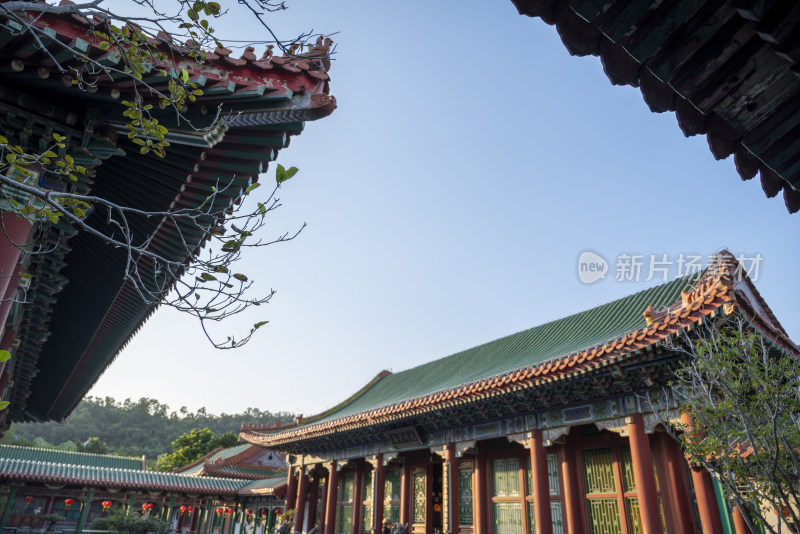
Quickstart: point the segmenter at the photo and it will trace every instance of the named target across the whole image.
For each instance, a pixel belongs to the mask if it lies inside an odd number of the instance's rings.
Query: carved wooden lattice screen
[[[610,448],[584,449],[583,456],[584,477],[589,516],[589,521],[592,534],[623,534],[616,492],[617,488],[614,471],[613,459]]]
[[[371,531],[373,523],[373,489],[374,469],[369,469],[364,471],[364,485],[362,505],[362,534],[369,534]]]
[[[459,524],[464,525],[473,525],[473,466],[471,462],[462,462],[459,472]]]
[[[413,513],[412,515],[414,524],[425,524],[426,516],[426,476],[424,471],[415,471],[413,475]]]
[[[384,518],[389,518],[393,524],[399,522],[400,502],[400,495],[401,469],[397,468],[387,469],[384,487]]]
[[[349,471],[342,474],[340,481],[339,496],[339,512],[337,516],[339,519],[339,528],[338,532],[341,534],[350,534],[352,530],[354,492],[354,472]]]

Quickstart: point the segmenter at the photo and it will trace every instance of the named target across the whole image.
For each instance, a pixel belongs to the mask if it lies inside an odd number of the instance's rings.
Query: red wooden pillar
[[[400,523],[403,525],[409,524],[410,501],[409,497],[410,469],[408,464],[404,463],[401,470],[401,480],[400,511],[399,515]],[[410,527],[407,532],[410,532]]]
[[[338,498],[337,494],[338,490],[338,478],[337,463],[334,459],[330,465],[329,470],[327,500],[327,508],[325,522],[325,530],[324,534],[335,534],[336,514],[336,507],[338,502]]]
[[[363,501],[364,478],[366,475],[366,471],[364,463],[359,461],[356,467],[354,475],[354,495],[351,531],[351,534],[359,534],[362,525]]]
[[[566,520],[567,530],[567,534],[580,534],[582,531],[582,499],[579,493],[580,489],[580,463],[579,452],[574,445],[573,440],[568,436],[566,444],[562,447],[561,462],[561,473],[564,489],[564,516]]]
[[[700,466],[690,466],[692,479],[694,487],[701,527],[704,534],[722,534],[723,532],[721,520],[718,509],[716,499],[710,474],[707,470]],[[681,413],[681,423],[686,432],[691,433],[691,420],[689,414],[685,413]]]
[[[702,530],[704,534],[722,534],[723,532],[712,481],[710,473],[701,466],[693,467],[691,469],[695,492]]]
[[[298,533],[303,532],[303,528],[305,516],[305,510],[308,488],[308,477],[305,466],[301,466],[298,475],[299,480],[298,487],[294,520],[294,528],[293,532]]]
[[[290,465],[288,473],[287,484],[286,497],[285,510],[293,509],[295,508],[297,493],[297,481],[295,477],[295,467]]]
[[[746,523],[744,519],[743,514],[739,506],[733,506],[732,511],[732,515],[735,532],[737,534],[752,534]]]
[[[328,494],[330,487],[329,481],[331,476],[329,474],[324,476],[324,482],[321,501],[320,505],[319,516],[319,533],[324,534],[325,530],[326,520],[326,515],[328,498]]]
[[[487,527],[487,515],[485,506],[490,498],[487,485],[488,481],[487,463],[485,457],[484,448],[479,446],[475,464],[476,484],[473,493],[473,499],[475,526],[478,534],[489,534]]]
[[[460,534],[460,486],[459,471],[460,459],[456,456],[454,443],[448,443],[446,449],[445,464],[448,468],[449,477],[448,484],[450,490],[450,494],[448,498],[449,516],[449,525],[444,525],[445,532],[449,532],[452,534]]]
[[[309,483],[309,491],[308,514],[307,519],[309,532],[313,528],[317,521],[319,495],[320,477],[319,475],[313,475]]]
[[[190,532],[196,532],[198,524],[199,518],[202,509],[199,505],[193,510],[190,522]]]
[[[661,454],[655,453],[662,461],[665,478],[661,485],[662,496],[671,504],[671,511],[668,515],[676,532],[688,534],[696,534],[696,527],[693,519],[693,512],[690,497],[690,488],[686,468],[686,464],[678,442],[665,433],[659,433],[658,437]]]
[[[626,417],[627,428],[629,436],[631,459],[638,498],[643,534],[661,534],[662,530],[651,450],[648,436],[645,434],[643,416],[637,413]]]
[[[534,498],[535,530],[536,534],[552,534],[552,518],[550,504],[550,500],[549,479],[547,469],[547,460],[542,439],[542,432],[539,428],[532,432],[533,436],[529,440]]]
[[[382,534],[382,525],[384,517],[385,483],[386,468],[383,461],[383,454],[379,452],[376,456],[375,490],[374,492],[375,498],[373,503],[374,517],[374,521],[373,534]]]
[[[0,296],[13,295],[16,291],[18,280],[13,275],[21,253],[20,247],[24,246],[30,234],[32,227],[30,222],[7,212],[0,212]],[[11,305],[1,307],[3,312],[0,316],[0,331],[4,327]]]

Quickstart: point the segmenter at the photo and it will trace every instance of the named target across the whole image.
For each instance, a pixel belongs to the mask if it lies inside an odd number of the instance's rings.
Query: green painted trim
[[[3,512],[2,518],[0,521],[0,532],[5,528],[5,525],[12,509],[13,509],[15,503],[15,499],[18,487],[16,486],[12,486],[7,500],[6,506]]]
[[[716,477],[712,476],[712,481],[718,509],[721,520],[723,532],[725,534],[735,534],[735,533],[732,521],[732,517],[724,495],[724,490]]]
[[[170,524],[171,524],[173,512],[175,505],[176,496],[173,494],[170,499],[169,507],[167,512],[166,513],[166,517],[164,521]]]
[[[216,510],[212,510],[211,513],[213,514],[212,519],[209,530],[207,534],[213,534],[216,525],[218,513],[217,515]]]
[[[94,488],[90,488],[87,493],[81,507],[75,530],[75,534],[81,534],[84,528],[88,512],[93,495]]]
[[[136,496],[136,492],[131,492],[131,495],[129,499],[127,512],[126,513],[126,517],[130,517],[134,506],[135,504]]]

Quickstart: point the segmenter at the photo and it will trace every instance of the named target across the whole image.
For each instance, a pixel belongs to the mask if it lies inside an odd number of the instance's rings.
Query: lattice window
[[[339,527],[338,533],[342,534],[351,534],[353,525],[353,508],[355,481],[355,473],[351,471],[343,472],[340,479],[338,496],[339,500],[339,511],[337,515]]]
[[[472,487],[473,475],[472,467],[459,469],[459,524],[464,525],[473,525],[473,491]]]
[[[522,509],[520,502],[495,502],[493,506],[494,529],[492,534],[524,534],[523,526]]]
[[[424,524],[426,515],[426,477],[424,472],[418,472],[413,474],[413,522],[419,524]]]
[[[400,503],[401,473],[400,469],[395,468],[386,470],[384,489],[384,518],[388,518],[394,523],[399,522]]]
[[[374,470],[370,469],[364,471],[363,475],[364,479],[364,485],[362,503],[362,533],[366,534],[370,533],[373,525],[373,488]]]
[[[592,534],[622,534],[622,528],[620,520],[617,499],[589,499],[588,504],[590,525]]]
[[[502,458],[500,459],[495,459],[492,464],[493,468],[493,483],[492,485],[494,497],[509,497],[520,496],[519,463],[519,458]]]
[[[603,494],[616,492],[616,486],[611,452],[611,448],[601,448],[597,449],[583,450],[583,458],[586,489],[587,494]]]

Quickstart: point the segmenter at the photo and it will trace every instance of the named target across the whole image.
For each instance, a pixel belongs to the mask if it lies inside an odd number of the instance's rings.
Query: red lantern
[[[190,506],[187,508],[189,516],[190,518],[192,511],[193,513],[194,508],[191,506]]]
[[[64,500],[65,506],[65,511],[68,511],[70,507],[75,503],[74,499],[68,498]]]
[[[25,499],[26,503],[30,504],[33,500],[33,497],[29,496],[28,495]]]
[[[261,515],[267,515],[267,511],[266,509],[262,509],[261,511]]]
[[[180,508],[180,513],[181,515],[187,511],[187,507],[184,505],[183,504]]]
[[[233,510],[229,508],[226,508],[225,513],[227,515],[231,515],[233,512]]]
[[[247,511],[248,516],[249,515],[253,515],[253,511],[249,509]]]
[[[217,508],[216,510],[216,514],[219,516],[221,516],[223,512],[223,508]]]
[[[114,505],[112,501],[104,501],[101,503],[103,511],[105,512]]]

